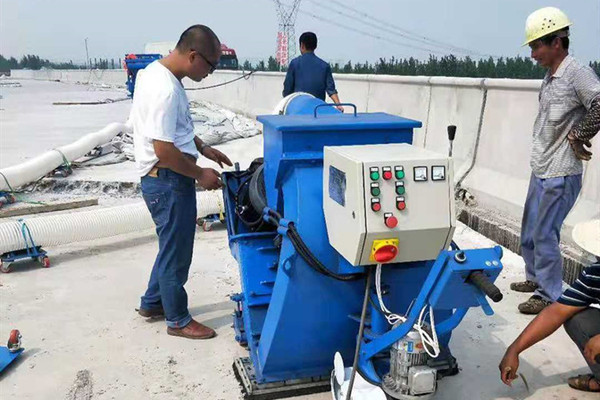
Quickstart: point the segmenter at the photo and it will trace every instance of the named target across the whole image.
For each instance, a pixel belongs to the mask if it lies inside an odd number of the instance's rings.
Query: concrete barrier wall
[[[359,112],[382,111],[422,121],[424,127],[416,131],[415,144],[445,154],[448,150],[446,127],[451,124],[458,125],[454,151],[456,181],[464,178],[462,185],[476,195],[478,201],[483,207],[499,210],[516,220],[520,220],[531,171],[529,164],[532,128],[538,107],[538,96],[541,80],[478,79],[435,77],[407,77],[372,75],[336,74],[335,78],[341,100],[356,104]],[[281,97],[284,73],[258,72],[224,86],[199,90],[204,87],[223,84],[243,76],[240,71],[218,71],[200,83],[184,80],[190,100],[207,100],[251,116],[270,113]],[[600,216],[600,154],[596,138],[593,151],[596,156],[587,164],[582,195],[566,222],[567,230],[578,221]],[[123,86],[126,78],[123,70],[92,71],[12,71],[12,78],[54,80],[82,83],[96,83]]]

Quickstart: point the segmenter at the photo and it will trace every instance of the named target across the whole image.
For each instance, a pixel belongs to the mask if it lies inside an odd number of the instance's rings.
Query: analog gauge
[[[432,169],[432,180],[435,181],[444,181],[446,177],[445,174],[445,166],[433,166]]]
[[[414,180],[417,181],[427,181],[428,178],[427,175],[428,168],[425,166],[417,166],[419,167],[414,167]]]

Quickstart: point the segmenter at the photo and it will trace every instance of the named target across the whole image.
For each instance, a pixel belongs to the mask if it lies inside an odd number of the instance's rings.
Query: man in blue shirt
[[[306,32],[301,35],[299,40],[300,44],[301,55],[290,62],[284,83],[283,96],[285,97],[296,92],[304,92],[309,93],[324,101],[326,92],[336,105],[340,103],[333,78],[330,65],[315,55],[314,51],[317,47],[317,37],[315,33],[311,32]],[[343,107],[338,105],[337,108],[343,113]]]

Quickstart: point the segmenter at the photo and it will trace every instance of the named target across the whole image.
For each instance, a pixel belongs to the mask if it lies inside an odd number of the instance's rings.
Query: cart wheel
[[[205,218],[197,218],[197,221],[196,222],[198,226],[202,226],[205,220],[203,219]]]
[[[21,339],[22,337],[19,331],[20,330],[15,329],[10,332],[9,338],[7,343],[7,347],[10,352],[14,352],[18,351],[21,347]]]
[[[3,273],[10,273],[11,271],[10,263],[5,262],[1,261],[0,262],[0,271]]]
[[[203,221],[202,227],[205,232],[208,232],[212,230],[212,224],[208,221]]]
[[[41,263],[44,268],[49,268],[50,266],[50,260],[48,256],[43,256],[41,260]]]

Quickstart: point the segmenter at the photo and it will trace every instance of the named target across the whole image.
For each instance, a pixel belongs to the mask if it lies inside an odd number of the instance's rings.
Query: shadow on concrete
[[[25,348],[22,354],[12,362],[9,366],[5,368],[5,370],[0,373],[0,382],[6,379],[10,378],[10,376],[17,372],[15,372],[19,367],[22,364],[28,359],[32,357],[36,354],[43,350],[39,348],[30,348],[32,349]],[[21,367],[24,368],[24,366]]]
[[[59,267],[61,263],[88,257],[99,254],[107,254],[125,249],[143,245],[157,240],[154,233],[143,236],[86,248],[82,248],[72,251],[61,253],[53,256],[51,251],[48,254],[51,264],[49,270]],[[41,264],[32,260],[23,260],[11,264],[11,273],[18,273],[27,272],[34,269],[42,268]]]
[[[195,317],[199,315],[216,311],[225,310],[232,311],[234,307],[234,303],[230,301],[225,301],[223,302],[203,305],[192,307],[189,310],[190,314]]]
[[[211,328],[216,330],[222,327],[233,324],[232,323],[232,318],[231,313],[227,313],[220,316],[205,320],[199,320],[199,322]]]

